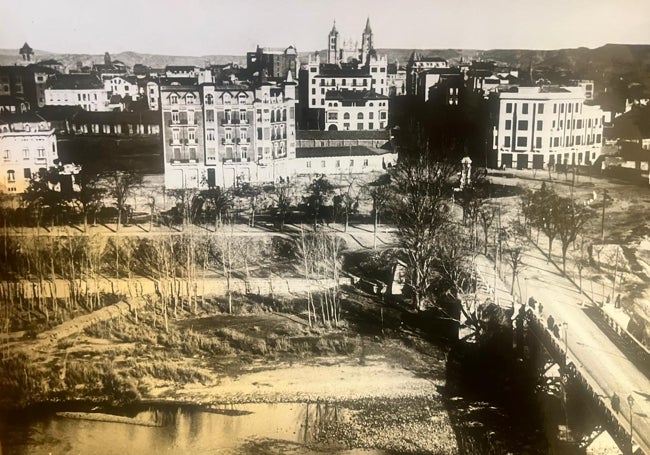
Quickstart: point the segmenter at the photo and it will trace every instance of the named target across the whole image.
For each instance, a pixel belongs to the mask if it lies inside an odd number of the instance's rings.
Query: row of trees
[[[566,273],[566,257],[569,246],[574,243],[588,221],[594,217],[593,210],[577,202],[571,197],[560,196],[544,182],[539,190],[533,191],[529,190],[521,197],[522,211],[524,218],[524,223],[530,234],[533,228],[547,236],[548,242],[548,258],[551,259],[552,247],[555,239],[559,239],[561,246],[563,272]]]
[[[169,212],[161,212],[156,196],[152,193],[145,204],[151,230],[154,221],[181,225],[198,224],[214,225],[216,229],[224,220],[233,218],[237,214],[244,214],[251,226],[255,226],[258,215],[262,212],[272,217],[282,232],[289,213],[300,213],[304,220],[316,226],[323,223],[342,222],[347,229],[351,216],[358,214],[363,203],[372,204],[375,223],[379,223],[381,212],[386,202],[386,178],[367,183],[360,178],[352,176],[337,184],[332,183],[323,175],[304,185],[286,181],[273,184],[262,185],[244,183],[235,188],[225,189],[218,187],[203,189],[175,189],[164,191],[165,196],[173,199],[174,205]],[[70,176],[61,175],[58,169],[52,168],[34,175],[26,192],[22,195],[23,207],[16,209],[1,208],[4,224],[43,226],[82,224],[85,233],[89,223],[114,221],[116,232],[126,222],[130,222],[134,208],[130,202],[142,188],[143,182],[142,176],[131,172],[115,171],[93,174],[83,169],[74,177],[75,183],[73,188]]]

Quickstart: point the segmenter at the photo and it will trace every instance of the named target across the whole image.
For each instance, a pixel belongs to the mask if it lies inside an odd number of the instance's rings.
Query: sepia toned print
[[[120,0],[109,4],[73,0],[13,4],[0,0],[0,355],[0,454],[209,454],[650,454],[650,233],[646,213],[650,207],[650,55],[648,5],[639,0],[575,2],[459,2],[448,6],[420,0],[303,2],[291,0],[237,2]]]

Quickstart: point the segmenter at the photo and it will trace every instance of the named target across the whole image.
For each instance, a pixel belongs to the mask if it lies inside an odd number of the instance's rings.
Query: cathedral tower
[[[370,21],[368,16],[365,28],[362,35],[361,59],[362,64],[366,64],[369,60],[370,53],[374,50],[373,45],[373,33],[370,26]]]
[[[339,33],[336,29],[336,25],[335,20],[333,26],[329,33],[328,38],[328,43],[327,64],[338,64],[339,42]]]

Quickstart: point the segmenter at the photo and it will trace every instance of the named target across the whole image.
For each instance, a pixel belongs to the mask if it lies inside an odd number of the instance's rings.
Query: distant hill
[[[420,55],[428,57],[436,56],[444,58],[456,64],[461,58],[466,61],[474,59],[491,60],[522,70],[522,75],[528,75],[532,72],[533,79],[546,78],[557,84],[569,79],[593,79],[600,88],[614,79],[622,78],[629,82],[639,82],[650,89],[650,45],[607,44],[596,49],[578,48],[550,50],[504,49],[479,50],[465,49],[394,49],[386,48],[376,50],[381,55],[386,55],[391,63],[397,61],[401,64],[406,64],[412,52],[416,50]],[[193,65],[220,64],[232,62],[245,66],[245,55],[235,55],[174,56],[131,52],[111,54],[112,59],[118,59],[130,66],[139,63],[154,67],[163,67],[167,65]],[[59,59],[65,66],[74,67],[79,61],[84,65],[103,62],[104,56],[97,54],[64,54],[35,50],[35,61],[51,58]],[[22,62],[17,49],[0,49],[0,65],[10,65]],[[305,63],[314,52],[299,52],[299,59]],[[326,50],[318,50],[322,62],[326,60]]]
[[[220,64],[234,62],[244,66],[246,62],[245,56],[239,55],[217,55],[195,56],[175,56],[152,54],[147,54],[128,51],[112,54],[111,52],[111,60],[121,60],[128,66],[132,66],[137,63],[139,63],[156,68],[163,67],[167,65],[189,65],[204,66],[210,64]],[[47,51],[35,50],[33,60],[36,62],[46,59],[54,58],[62,63],[67,67],[75,67],[79,61],[84,65],[90,65],[93,63],[104,63],[104,54],[77,54],[55,53]],[[18,53],[18,49],[0,49],[0,65],[5,65],[22,64],[23,60]]]

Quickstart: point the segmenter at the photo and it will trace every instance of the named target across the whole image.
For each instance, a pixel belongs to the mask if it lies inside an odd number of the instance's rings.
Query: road
[[[630,427],[630,408],[627,397],[633,397],[632,416],[634,440],[646,454],[650,454],[650,381],[644,374],[600,329],[585,312],[588,299],[567,279],[563,277],[554,265],[547,262],[545,256],[535,247],[531,245],[524,255],[523,268],[519,275],[524,301],[532,296],[544,305],[541,316],[544,320],[551,314],[560,328],[560,339],[564,345],[565,329],[568,349],[568,361],[572,361],[604,402],[611,410],[611,398],[616,394],[620,399],[620,412],[615,413],[627,432]],[[487,281],[491,279],[489,270],[484,267],[482,271]]]

